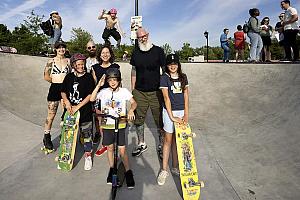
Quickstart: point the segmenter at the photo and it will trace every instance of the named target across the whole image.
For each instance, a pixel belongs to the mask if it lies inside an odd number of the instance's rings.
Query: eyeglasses
[[[148,37],[148,32],[147,34],[136,37],[139,39],[146,37]]]
[[[97,47],[93,46],[89,46],[88,49],[90,50],[91,49],[95,49]]]

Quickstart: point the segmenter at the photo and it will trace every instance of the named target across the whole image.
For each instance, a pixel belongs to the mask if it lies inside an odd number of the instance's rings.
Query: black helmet
[[[115,68],[109,68],[106,72],[106,77],[107,79],[112,78],[117,78],[120,82],[121,80],[121,73],[119,69]]]

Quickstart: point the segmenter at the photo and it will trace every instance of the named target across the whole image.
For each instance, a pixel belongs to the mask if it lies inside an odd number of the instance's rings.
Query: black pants
[[[117,41],[121,39],[120,33],[115,29],[117,28],[109,29],[105,28],[103,32],[102,37],[105,41],[109,39],[110,35],[111,36]]]
[[[291,52],[291,48],[293,49],[294,59],[295,60],[299,59],[299,50],[297,46],[296,39],[296,35],[297,37],[298,30],[285,30],[284,33],[284,46],[286,57],[286,59],[292,60]]]

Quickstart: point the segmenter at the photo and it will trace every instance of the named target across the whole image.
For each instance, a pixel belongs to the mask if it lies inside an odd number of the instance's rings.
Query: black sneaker
[[[146,148],[148,148],[146,144],[144,143],[145,144],[140,144],[133,150],[132,155],[133,156],[139,156],[144,152],[148,149]]]
[[[112,183],[112,182],[113,168],[110,168],[107,178],[107,184],[111,185]]]
[[[101,138],[100,133],[96,132],[94,138],[93,137],[93,142],[94,146],[95,144],[99,143],[100,139]]]
[[[135,182],[133,176],[132,170],[128,170],[125,174],[126,182],[128,190],[129,189],[133,189],[135,185]]]
[[[50,150],[54,149],[53,148],[53,144],[51,140],[51,135],[49,134],[44,134],[44,138],[43,141],[45,148],[49,149]]]
[[[161,162],[163,159],[163,146],[162,145],[158,145],[157,150],[158,157]]]

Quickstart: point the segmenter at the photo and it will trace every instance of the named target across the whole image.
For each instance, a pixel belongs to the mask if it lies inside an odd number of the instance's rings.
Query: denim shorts
[[[174,128],[174,123],[170,118],[166,109],[164,107],[163,110],[162,114],[163,120],[163,127],[164,131],[170,133],[174,133],[175,129]],[[177,117],[182,118],[184,115],[184,110],[175,110],[177,111],[172,111],[174,117]]]

